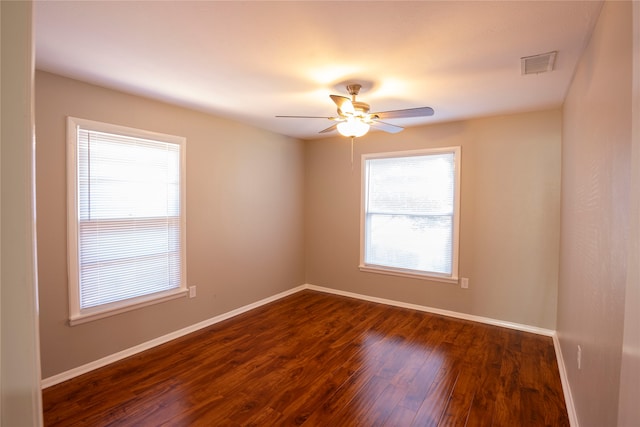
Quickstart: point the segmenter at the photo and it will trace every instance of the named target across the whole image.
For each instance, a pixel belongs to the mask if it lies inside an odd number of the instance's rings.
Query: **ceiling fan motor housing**
[[[356,112],[356,115],[366,114],[369,112],[370,108],[369,104],[362,102],[352,102],[353,107]]]

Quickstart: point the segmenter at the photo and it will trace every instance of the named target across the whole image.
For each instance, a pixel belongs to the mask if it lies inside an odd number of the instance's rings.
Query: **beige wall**
[[[355,143],[356,161],[352,170],[347,139],[337,138],[303,143],[200,113],[101,88],[39,71],[36,75],[37,173],[39,260],[43,378],[49,377],[306,282],[316,285],[550,329],[555,327],[559,213],[561,112],[557,110],[511,115],[408,129],[396,136],[373,132]],[[198,285],[198,298],[172,301],[74,327],[67,326],[65,140],[65,117],[69,115],[187,137],[187,185],[188,283]],[[462,145],[462,171],[460,276],[470,278],[470,289],[463,290],[453,284],[358,272],[360,188],[359,156],[363,153],[453,145]],[[113,331],[127,331],[119,337]]]
[[[344,137],[308,142],[306,154],[306,271],[308,283],[345,291],[551,329],[555,329],[559,241],[561,111],[553,110],[410,128],[395,136],[376,132],[355,141],[355,162],[351,169],[349,142]],[[452,284],[363,272],[358,271],[360,208],[360,156],[365,153],[458,145],[462,147],[461,186],[460,276],[470,278],[469,290]]]
[[[54,375],[289,289],[304,283],[304,239],[303,235],[304,147],[302,142],[204,114],[90,85],[43,72],[36,72],[37,191],[38,245],[42,371],[44,378]],[[66,247],[65,119],[68,115],[187,137],[187,279],[189,285],[197,285],[197,298],[174,300],[73,327],[68,326]]]
[[[562,168],[562,226],[557,328],[580,427],[614,426],[617,422],[625,299],[629,226],[631,155],[631,21],[631,2],[605,2],[595,30],[578,67],[564,105]],[[582,369],[577,370],[577,345],[582,346]]]

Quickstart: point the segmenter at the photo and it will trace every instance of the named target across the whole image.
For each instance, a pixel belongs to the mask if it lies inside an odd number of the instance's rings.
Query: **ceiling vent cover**
[[[552,71],[554,68],[555,60],[557,55],[557,51],[531,56],[521,58],[521,71],[522,75],[537,74]]]

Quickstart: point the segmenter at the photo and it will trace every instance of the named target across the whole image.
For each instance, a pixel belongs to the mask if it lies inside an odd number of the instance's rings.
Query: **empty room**
[[[374,426],[640,426],[640,76],[640,3],[631,1],[2,1],[2,178],[1,426]]]

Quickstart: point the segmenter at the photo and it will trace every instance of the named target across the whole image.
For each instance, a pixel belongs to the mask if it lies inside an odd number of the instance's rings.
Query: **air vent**
[[[537,74],[552,71],[554,67],[557,51],[531,56],[521,58],[521,71],[522,75]]]

